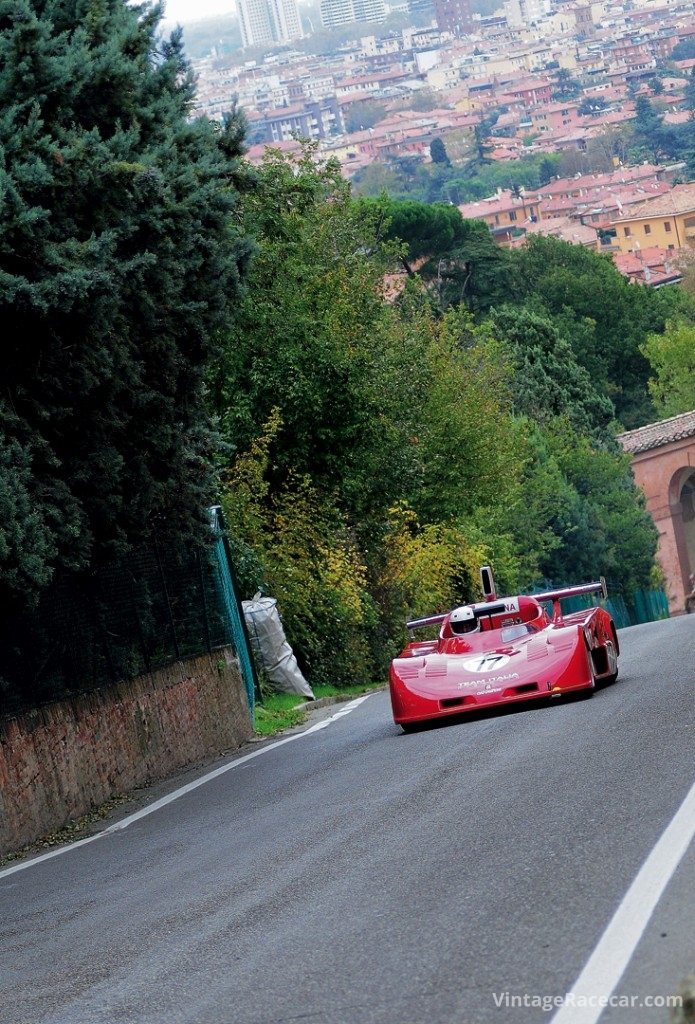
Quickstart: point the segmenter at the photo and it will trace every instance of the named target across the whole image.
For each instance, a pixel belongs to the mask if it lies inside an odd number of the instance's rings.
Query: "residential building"
[[[550,0],[507,0],[504,4],[505,16],[510,27],[519,28],[531,25],[540,21],[550,12]]]
[[[668,193],[649,199],[633,208],[628,215],[614,220],[613,225],[617,233],[617,241],[622,252],[628,253],[655,246],[669,250],[673,250],[687,247],[695,248],[695,182],[674,186]]]
[[[614,262],[619,271],[633,282],[647,285],[654,288],[658,288],[668,284],[673,284],[682,280],[682,272],[674,262],[674,258],[678,253],[657,247],[646,247],[638,252],[630,253],[614,253],[613,258]]]
[[[324,28],[334,28],[357,22],[383,22],[386,17],[386,8],[384,0],[321,0],[320,7],[321,20]]]
[[[509,243],[513,238],[521,234],[528,224],[535,223],[541,218],[540,206],[537,197],[515,196],[508,190],[499,192],[492,197],[475,202],[459,205],[459,209],[464,219],[473,219],[484,220],[496,241],[501,244]]]
[[[303,35],[297,0],[238,0],[238,10],[243,46],[259,46],[271,44],[275,42],[287,42],[299,38]]]
[[[574,9],[575,21],[575,31],[577,38],[581,40],[596,37],[596,25],[593,19],[592,5],[588,3],[583,4],[577,4]]]
[[[269,0],[275,35],[277,42],[287,42],[301,38],[303,33],[297,0]]]
[[[472,13],[470,0],[434,0],[435,16],[438,28],[442,31],[450,32],[456,38],[472,33],[473,29]]]
[[[385,21],[387,14],[385,0],[353,0],[354,5],[355,21],[359,22],[378,23]]]
[[[243,47],[272,44],[274,40],[272,18],[269,3],[265,0],[238,0],[238,11]]]
[[[258,142],[263,141],[272,143],[300,138],[315,140],[327,138],[344,130],[342,113],[335,97],[331,97],[321,100],[311,101],[274,110],[268,110],[261,112],[247,112],[252,135]]]
[[[562,128],[574,128],[579,121],[578,106],[577,102],[566,101],[561,103],[548,104],[537,110],[533,110],[529,115],[533,131],[542,133]]]

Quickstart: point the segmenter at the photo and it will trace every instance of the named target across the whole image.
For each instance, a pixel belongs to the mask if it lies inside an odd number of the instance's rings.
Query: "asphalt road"
[[[258,756],[117,833],[0,879],[0,1021],[4,1024],[228,1024],[474,1024],[549,1021],[553,1015],[535,1007],[512,1007],[511,996],[556,996],[570,989],[640,867],[688,792],[695,776],[693,735],[695,678],[695,616],[624,630],[620,680],[586,700],[512,711],[405,735],[392,723],[387,693],[378,693],[328,727]],[[695,971],[695,850],[689,849],[661,899],[617,991],[639,996],[672,994],[685,974]],[[606,1010],[600,1023],[661,1024],[669,1020],[668,1010]]]

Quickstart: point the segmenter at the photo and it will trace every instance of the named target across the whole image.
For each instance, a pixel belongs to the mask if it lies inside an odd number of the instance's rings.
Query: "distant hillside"
[[[230,54],[241,48],[241,36],[238,18],[235,13],[211,18],[188,24],[184,26],[184,42],[187,55],[191,60],[197,60],[208,55],[214,50],[221,56]]]

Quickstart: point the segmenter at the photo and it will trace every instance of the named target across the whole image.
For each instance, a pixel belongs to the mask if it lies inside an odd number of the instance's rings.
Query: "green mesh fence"
[[[603,604],[614,620],[616,628],[620,628],[661,619],[669,618],[668,600],[663,590],[639,590],[630,595],[629,602],[620,594],[608,598]],[[582,610],[598,603],[597,595],[584,594],[562,599],[562,609],[566,613]]]
[[[664,619],[669,617],[668,598],[663,590],[638,590],[633,595],[634,617],[635,623],[642,623]]]
[[[254,679],[248,643],[233,584],[226,549],[215,518],[215,528],[208,544],[185,550],[162,542],[131,552],[128,556],[89,573],[63,575],[44,591],[35,612],[5,617],[0,623],[0,712],[10,712],[126,680],[180,660],[233,647],[249,698],[249,707],[253,711]]]

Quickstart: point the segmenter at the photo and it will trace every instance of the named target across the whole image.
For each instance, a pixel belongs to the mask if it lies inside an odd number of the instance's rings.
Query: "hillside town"
[[[465,178],[477,164],[508,166],[510,187],[494,187],[471,203],[456,187],[434,197],[457,205],[464,217],[484,219],[500,246],[516,247],[532,234],[548,234],[612,254],[620,270],[634,280],[657,287],[680,279],[678,256],[695,245],[695,175],[686,153],[695,151],[695,7],[693,0],[640,0],[562,3],[557,0],[508,0],[493,15],[472,14],[469,0],[437,0],[427,11],[422,4],[386,7],[380,0],[361,6],[324,0],[320,13],[325,28],[353,25],[355,39],[317,56],[291,48],[302,30],[295,0],[241,0],[238,7],[244,43],[268,48],[267,54],[257,60],[221,60],[214,52],[196,62],[199,111],[217,119],[239,104],[249,121],[249,159],[259,162],[268,146],[295,152],[306,138],[313,141],[321,158],[334,156],[358,192],[395,191],[387,170],[426,167],[438,159]],[[680,140],[680,146],[666,144],[636,151],[626,136],[642,117]],[[431,20],[428,25],[378,32],[379,25],[393,10]],[[514,185],[514,168],[545,160],[538,183]]]

